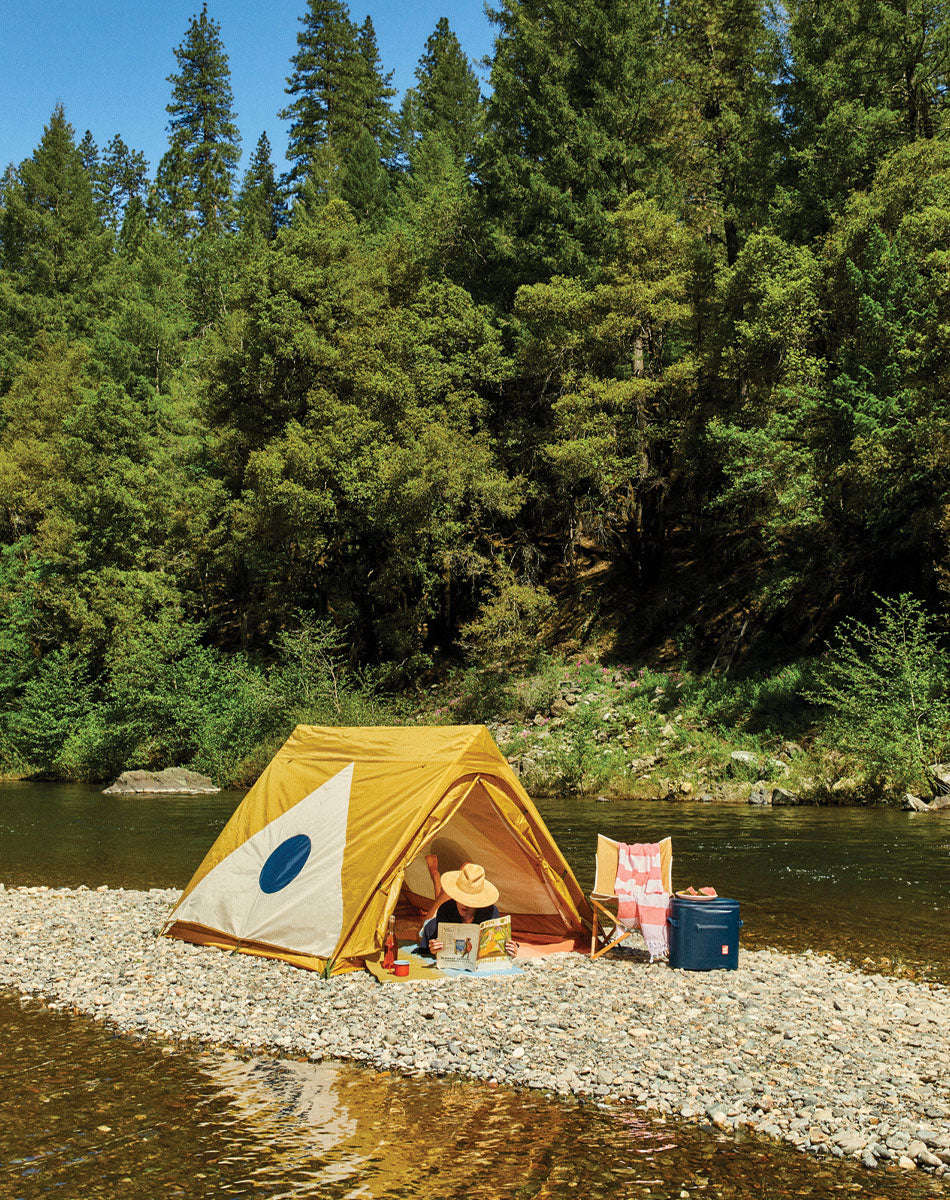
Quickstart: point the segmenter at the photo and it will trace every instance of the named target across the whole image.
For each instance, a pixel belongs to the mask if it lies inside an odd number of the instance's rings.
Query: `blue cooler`
[[[736,969],[738,965],[739,930],[741,925],[738,901],[720,897],[702,898],[673,894],[669,921],[669,967],[689,970]]]

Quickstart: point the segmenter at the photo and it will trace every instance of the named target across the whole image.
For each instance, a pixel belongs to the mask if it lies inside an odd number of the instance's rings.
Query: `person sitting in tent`
[[[483,866],[467,862],[460,870],[444,872],[441,876],[436,898],[447,897],[438,906],[434,914],[429,916],[419,933],[418,948],[422,953],[437,954],[443,947],[443,943],[437,938],[439,923],[475,924],[494,919],[500,915],[497,907],[498,889],[486,879]],[[518,944],[510,939],[504,948],[511,957],[518,951]],[[438,867],[429,862],[429,868],[434,880]]]

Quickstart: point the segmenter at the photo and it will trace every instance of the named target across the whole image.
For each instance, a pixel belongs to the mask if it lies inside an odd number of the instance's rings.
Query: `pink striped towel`
[[[652,960],[668,953],[669,943],[667,919],[670,905],[670,895],[662,889],[660,847],[657,843],[627,845],[620,843],[615,892],[618,898],[618,922],[627,929],[640,928]]]

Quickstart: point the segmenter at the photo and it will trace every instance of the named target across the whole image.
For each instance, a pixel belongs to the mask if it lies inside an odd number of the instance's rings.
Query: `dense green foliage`
[[[855,620],[844,622],[836,640],[818,669],[814,699],[831,709],[827,735],[860,758],[880,776],[918,787],[928,764],[944,760],[950,746],[950,657],[940,637],[940,631],[919,603],[906,594],[882,604],[878,622],[873,627]]]
[[[894,785],[917,780],[925,758],[948,751],[948,683],[939,637],[947,590],[950,468],[950,134],[947,111],[950,11],[940,3],[727,1],[499,0],[488,97],[445,18],[422,47],[415,82],[398,105],[369,20],[357,25],[343,0],[306,0],[287,80],[287,173],[282,179],[263,135],[238,182],[239,140],[223,30],[205,8],[189,22],[169,78],[168,149],[155,171],[117,133],[101,150],[56,107],[31,156],[0,179],[0,770],[95,778],[124,766],[193,762],[226,779],[244,778],[294,720],[359,720],[431,670],[468,660],[542,679],[567,669],[546,655],[573,642],[640,663],[676,655],[696,723],[747,728],[771,710],[770,732],[839,748]],[[464,702],[469,718],[504,710],[510,682]],[[602,778],[578,753],[559,775],[565,783]],[[834,645],[815,676],[802,660]]]

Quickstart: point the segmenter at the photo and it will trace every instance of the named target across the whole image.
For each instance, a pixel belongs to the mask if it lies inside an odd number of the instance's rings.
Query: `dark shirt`
[[[419,934],[418,947],[421,952],[427,954],[433,953],[429,950],[429,941],[438,936],[438,923],[452,923],[459,924],[463,923],[455,901],[450,898],[440,906],[436,914],[424,924]],[[484,921],[497,918],[500,914],[496,905],[475,909],[473,923],[478,924]]]

